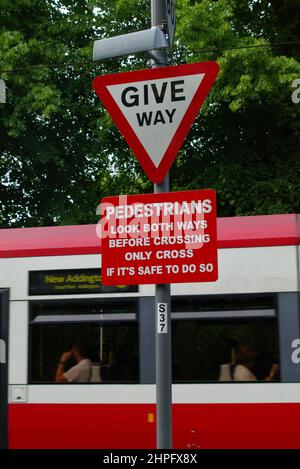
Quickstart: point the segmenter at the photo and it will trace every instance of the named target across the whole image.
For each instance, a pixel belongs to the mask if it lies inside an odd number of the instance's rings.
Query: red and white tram
[[[106,287],[99,284],[100,265],[99,242],[94,225],[0,230],[0,267],[1,349],[2,353],[0,393],[1,399],[0,427],[4,444],[6,417],[8,424],[8,447],[13,448],[155,448],[155,356],[154,285]],[[214,283],[174,284],[172,288],[173,407],[173,444],[175,448],[300,448],[300,396],[299,215],[289,214],[218,219],[219,280]],[[86,337],[96,346],[100,356],[100,379],[84,384],[55,384],[54,373],[61,353],[69,346],[74,337]],[[261,356],[256,371],[259,382],[218,382],[220,365],[230,361],[236,346],[253,343]],[[269,382],[262,380],[273,361],[279,362],[280,372],[277,381]],[[8,367],[8,388],[4,381]],[[5,361],[5,346],[8,352]]]

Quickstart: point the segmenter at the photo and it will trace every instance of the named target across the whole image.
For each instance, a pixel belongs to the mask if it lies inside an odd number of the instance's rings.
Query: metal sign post
[[[156,339],[156,440],[157,449],[172,449],[172,359],[171,336],[171,313],[170,290],[170,284],[156,284],[155,289]],[[162,26],[164,19],[164,6],[162,0],[151,0],[151,27]],[[156,61],[152,60],[152,68],[162,67],[168,64],[166,49],[155,50]],[[168,173],[163,182],[159,184],[154,184],[154,193],[169,192],[169,177]]]
[[[166,27],[168,36],[168,41],[170,49],[174,48],[173,47],[174,37],[176,24],[175,7],[174,2],[175,4],[175,0],[164,0],[165,6]]]
[[[218,65],[214,62],[209,62],[169,67],[166,52],[167,41],[162,30],[167,31],[169,45],[172,49],[175,30],[175,15],[174,0],[151,0],[151,30],[96,41],[94,45],[94,60],[140,51],[147,51],[151,58],[151,68],[156,70],[142,70],[96,77],[93,83],[94,89],[120,130],[148,177],[154,184],[154,195],[164,193],[163,200],[169,197],[169,169],[187,133],[202,105],[218,73]],[[167,273],[162,275],[162,266],[152,264],[152,268],[147,270],[142,283],[149,279],[148,270],[151,275],[157,274],[155,279],[151,278],[150,284],[155,283],[156,347],[156,430],[157,440],[156,445],[158,449],[172,449],[172,368],[170,284],[161,282],[173,282],[174,278]],[[103,278],[109,286],[114,284],[114,273],[125,276],[129,266],[115,265],[107,268],[107,275]],[[215,269],[209,281],[215,281],[218,277]],[[129,275],[136,275],[135,268],[131,265]],[[186,274],[188,266],[186,264],[181,273]],[[104,258],[103,249],[103,265],[109,264]],[[136,43],[137,38],[141,38],[141,44]],[[126,281],[130,284],[133,276]],[[150,259],[150,254],[142,259]],[[213,269],[213,262],[208,265]],[[205,281],[199,279],[198,274],[196,281]],[[206,265],[201,263],[199,268]],[[118,248],[123,248],[121,243]]]

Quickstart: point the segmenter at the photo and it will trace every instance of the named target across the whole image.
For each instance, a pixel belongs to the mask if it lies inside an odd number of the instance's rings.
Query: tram
[[[2,353],[0,392],[0,436],[4,442],[7,428],[8,448],[155,448],[155,342],[154,285],[105,287],[101,283],[101,248],[95,225],[0,229],[0,334]],[[171,285],[172,312],[173,448],[300,448],[300,377],[299,232],[300,214],[218,218],[218,249],[219,281],[210,283],[176,284]],[[54,377],[61,354],[68,349],[75,337],[85,337],[97,349],[99,378],[85,383],[56,383]],[[239,345],[253,344],[260,354],[255,372],[258,380],[254,382],[219,381],[220,365],[231,362]],[[264,380],[272,363],[279,363],[279,372],[274,381],[269,382]]]

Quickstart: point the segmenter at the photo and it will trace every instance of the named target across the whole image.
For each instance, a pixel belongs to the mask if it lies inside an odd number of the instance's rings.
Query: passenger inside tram
[[[55,379],[56,383],[81,383],[95,381],[93,374],[94,371],[93,362],[95,355],[94,351],[89,343],[83,340],[78,340],[70,350],[65,352],[61,355],[59,363],[56,370]],[[75,365],[66,370],[66,366],[70,363],[73,358],[76,363]],[[98,380],[100,382],[100,374]]]
[[[235,363],[221,365],[219,381],[241,381],[243,382],[248,381],[259,381],[255,373],[255,367],[257,367],[259,361],[259,357],[256,349],[251,345],[243,345],[237,351]],[[279,366],[277,363],[273,363],[270,369],[268,375],[264,379],[264,381],[272,381],[278,378]]]

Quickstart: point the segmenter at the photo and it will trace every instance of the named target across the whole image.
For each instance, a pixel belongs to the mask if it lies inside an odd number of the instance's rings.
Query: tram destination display
[[[40,295],[75,294],[98,293],[116,293],[137,292],[139,287],[133,285],[129,286],[119,284],[112,287],[103,286],[101,272],[97,269],[79,269],[57,270],[33,271],[29,271],[29,295]]]

